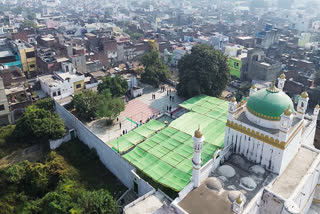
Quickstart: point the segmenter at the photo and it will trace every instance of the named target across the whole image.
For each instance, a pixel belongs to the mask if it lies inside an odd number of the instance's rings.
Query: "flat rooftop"
[[[76,78],[80,76],[82,76],[75,73],[67,72],[56,72],[56,75],[63,79],[64,80],[68,79],[69,78],[71,79]]]
[[[241,195],[245,197],[245,206],[253,199],[258,192],[271,182],[275,175],[265,170],[260,166],[250,162],[241,156],[239,155],[232,155],[224,164],[214,171],[214,173],[202,183],[200,187],[195,189],[188,194],[179,204],[184,210],[191,214],[211,214],[213,210],[217,213],[222,214],[228,214],[232,213],[232,203]]]
[[[52,75],[46,75],[44,76],[40,76],[39,78],[41,82],[42,80],[42,82],[50,87],[54,87],[58,85],[57,79],[54,79],[56,78]]]
[[[0,51],[0,56],[1,58],[4,57],[14,56],[15,55],[11,52],[13,51],[7,50],[3,51]]]
[[[143,200],[138,202],[138,203],[133,206],[128,208],[124,210],[126,214],[142,214],[140,213],[147,214],[152,214],[159,209],[167,204],[167,205],[171,203],[170,202],[164,195],[159,192],[155,192],[155,193],[149,196]]]
[[[287,199],[291,196],[295,189],[301,181],[301,180],[307,173],[307,172],[316,158],[318,154],[318,153],[304,147],[301,147],[298,152],[296,156],[294,158],[289,164],[283,173],[276,179],[271,188],[271,191]]]

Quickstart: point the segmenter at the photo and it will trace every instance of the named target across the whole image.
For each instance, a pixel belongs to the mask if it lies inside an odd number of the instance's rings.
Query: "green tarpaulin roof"
[[[203,165],[209,161],[218,147],[223,147],[224,141],[224,136],[227,118],[228,102],[217,98],[201,95],[203,96],[194,97],[184,102],[180,106],[191,111],[186,113],[177,119],[171,122],[169,126],[163,129],[163,126],[159,124],[149,124],[150,122],[134,130],[133,140],[125,139],[124,143],[126,146],[128,142],[138,146],[123,156],[126,160],[157,182],[176,191],[181,191],[190,181],[192,173],[193,142],[192,137],[196,129],[200,126],[206,140],[203,145],[202,156]],[[148,139],[138,142],[140,139],[136,134]],[[157,133],[149,131],[151,130],[158,130]]]

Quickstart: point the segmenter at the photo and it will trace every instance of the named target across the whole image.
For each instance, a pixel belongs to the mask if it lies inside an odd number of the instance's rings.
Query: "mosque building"
[[[193,169],[191,181],[187,187],[179,193],[179,197],[175,199],[171,205],[175,213],[193,213],[197,214],[208,213],[222,214],[227,213],[246,214],[289,214],[320,213],[320,181],[319,177],[320,169],[320,151],[313,147],[318,115],[320,108],[318,104],[310,115],[307,112],[309,98],[307,92],[303,92],[299,97],[296,109],[291,99],[283,90],[286,78],[283,73],[278,79],[278,84],[273,83],[270,87],[259,90],[253,85],[247,98],[238,103],[234,97],[230,102],[228,109],[228,117],[225,132],[224,146],[222,150],[215,153],[210,166],[212,171],[208,174],[203,174],[205,166],[201,166],[202,143],[205,137],[201,132],[201,128],[196,131],[193,138],[194,144]]]

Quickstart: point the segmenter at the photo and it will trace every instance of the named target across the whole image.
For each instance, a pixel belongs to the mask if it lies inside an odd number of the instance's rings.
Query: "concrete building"
[[[223,52],[224,52],[226,46],[228,45],[229,41],[229,37],[223,35],[218,33],[215,33],[215,34],[209,37],[201,36],[194,40],[197,42],[202,43],[200,44],[205,44],[212,45],[215,49],[220,50]]]
[[[0,64],[0,77],[3,79],[3,83],[5,88],[10,87],[17,84],[24,84],[25,80],[26,82],[26,78],[25,76],[19,67],[15,66],[11,66],[11,67],[4,65]]]
[[[7,97],[5,92],[4,83],[3,85],[3,80],[0,76],[0,125],[6,125],[11,123],[11,116],[8,103]]]
[[[230,45],[226,47],[225,52],[225,53],[228,57],[228,62],[230,70],[230,74],[235,77],[239,78],[244,79],[244,71],[248,70],[247,69],[246,65],[247,57],[247,50],[242,49],[245,47],[238,45]]]
[[[264,31],[262,31],[256,34],[255,47],[259,48],[266,49],[270,48],[271,46],[279,44],[280,35],[281,35],[280,31],[278,29],[274,28],[273,28],[271,24],[267,24]]]
[[[30,44],[21,40],[17,40],[13,42],[12,43],[13,47],[19,54],[20,59],[21,61],[22,69],[25,74],[28,78],[31,78],[36,76],[37,67],[36,63],[36,59],[35,48]]]
[[[281,63],[269,58],[265,56],[263,50],[255,49],[249,49],[248,52],[246,63],[247,69],[244,74],[244,78],[248,80],[258,80],[269,81],[273,81],[276,76],[279,75],[282,68]]]
[[[53,98],[57,100],[73,95],[81,91],[85,88],[84,82],[86,77],[82,74],[78,73],[74,70],[70,71],[69,67],[68,66],[72,67],[70,63],[70,65],[66,64],[63,64],[63,71],[65,72],[56,72],[52,75],[47,75],[38,77],[39,81],[40,81],[41,89],[48,95]]]

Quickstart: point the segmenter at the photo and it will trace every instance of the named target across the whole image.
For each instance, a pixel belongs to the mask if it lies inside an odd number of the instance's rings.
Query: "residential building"
[[[11,123],[11,116],[8,103],[7,97],[5,92],[4,83],[3,85],[3,80],[0,76],[0,125],[6,125]]]
[[[22,84],[26,81],[26,77],[25,76],[19,67],[15,66],[8,67],[10,66],[0,64],[0,76],[3,80],[4,87],[7,88],[18,84]]]
[[[280,72],[282,68],[281,63],[273,59],[266,57],[263,50],[255,49],[249,49],[245,66],[246,66],[246,69],[244,73],[244,79],[250,80],[254,80],[273,81],[275,77],[275,76],[279,75]]]
[[[24,41],[20,40],[17,40],[13,42],[12,43],[19,54],[20,60],[21,60],[22,68],[23,71],[28,78],[31,78],[36,77],[37,71],[36,57],[35,48],[30,44]]]
[[[267,24],[264,30],[256,34],[255,47],[259,48],[266,49],[270,48],[271,46],[279,44],[280,35],[281,35],[280,31],[278,30],[279,29],[273,28],[271,24]]]
[[[247,54],[247,50],[242,49],[245,47],[238,45],[230,45],[226,47],[225,52],[225,53],[228,57],[228,63],[230,71],[231,76],[233,76],[239,78],[244,78],[244,72],[247,68],[246,67]]]
[[[79,73],[74,70],[70,71],[70,70],[67,66],[73,67],[70,65],[72,64],[68,65],[67,63],[63,63],[63,68],[64,66],[63,72],[55,72],[51,75],[47,75],[38,77],[39,81],[40,81],[41,89],[49,96],[57,100],[73,95],[81,91],[85,88],[84,81],[85,83],[85,77],[84,75]]]

